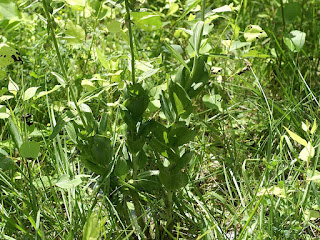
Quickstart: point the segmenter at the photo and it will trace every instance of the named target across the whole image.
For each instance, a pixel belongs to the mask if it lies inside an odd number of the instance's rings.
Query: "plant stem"
[[[135,189],[129,189],[133,204],[134,204],[134,206],[137,218],[137,221],[142,231],[145,229],[145,223],[142,216],[142,210],[139,201],[139,196]],[[136,161],[136,153],[132,153],[132,159],[133,169],[132,178],[134,181],[137,177],[137,173],[138,171]]]
[[[134,53],[133,36],[132,31],[131,20],[130,13],[129,4],[128,0],[125,0],[125,4],[127,15],[126,20],[128,24],[129,36],[130,49],[131,59],[131,78],[133,84],[137,83],[136,82],[135,75],[135,60]]]
[[[56,38],[53,26],[52,25],[52,19],[50,14],[48,10],[48,6],[46,0],[42,0],[43,6],[46,14],[48,27],[51,34],[52,40],[54,44],[60,67],[62,71],[63,76],[66,81],[70,91],[72,101],[74,102],[76,109],[82,122],[84,127],[87,128],[87,125],[81,111],[76,99],[74,92],[72,88],[69,83],[69,80],[66,69],[61,56],[58,44]]]
[[[167,229],[170,233],[172,229],[173,217],[173,202],[172,198],[173,196],[173,192],[171,191],[169,191],[167,197],[167,199],[168,203],[167,201],[168,206],[167,211]]]

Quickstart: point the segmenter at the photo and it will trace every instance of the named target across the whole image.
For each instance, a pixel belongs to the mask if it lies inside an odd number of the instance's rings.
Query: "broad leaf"
[[[147,31],[152,31],[160,29],[162,26],[162,22],[160,17],[161,16],[146,12],[131,12],[132,20],[135,23],[137,27]]]
[[[300,52],[303,47],[305,43],[306,33],[296,30],[290,32],[291,37],[290,38],[286,38],[285,37],[284,42],[291,51],[296,52]]]
[[[31,87],[29,88],[24,92],[23,96],[23,100],[26,101],[30,99],[35,96],[36,92],[39,87]]]
[[[21,18],[21,14],[20,13],[17,6],[14,1],[10,0],[0,0],[0,20],[4,19],[11,20],[17,18]]]
[[[81,26],[74,24],[71,20],[67,20],[65,33],[70,37],[68,37],[64,38],[71,44],[74,45],[81,44],[85,39],[85,32],[82,28]]]
[[[8,65],[18,61],[19,62],[23,63],[23,62],[18,51],[13,48],[12,48],[7,45],[3,43],[0,43],[0,68]]]
[[[166,168],[163,167],[160,171],[159,177],[162,184],[164,185],[166,189],[170,191],[174,191],[179,189],[187,185],[188,181],[188,177],[186,173],[182,172],[171,172]]]
[[[37,157],[39,154],[40,150],[40,146],[38,142],[33,141],[29,141],[22,144],[19,150],[21,156],[25,158],[37,158]]]

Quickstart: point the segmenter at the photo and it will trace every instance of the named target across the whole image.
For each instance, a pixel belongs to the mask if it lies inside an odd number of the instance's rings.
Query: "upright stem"
[[[127,15],[126,19],[128,24],[129,36],[130,49],[131,55],[131,73],[132,83],[134,84],[136,83],[135,74],[135,62],[134,51],[133,38],[131,22],[130,11],[129,4],[128,0],[125,0],[125,4]]]
[[[79,115],[84,127],[87,128],[87,125],[81,111],[80,112],[80,108],[78,105],[74,92],[72,88],[69,84],[69,80],[66,69],[61,56],[58,44],[56,38],[53,26],[52,25],[52,19],[50,14],[48,10],[48,6],[46,0],[42,0],[43,6],[46,14],[47,20],[47,22],[52,39],[53,43],[55,47],[56,52],[61,70],[64,78],[67,82],[70,92],[72,101],[74,102],[76,109]]]
[[[204,21],[205,19],[205,10],[206,0],[202,0],[202,8],[201,12],[202,10],[201,15],[201,20]]]
[[[173,202],[172,198],[173,196],[173,192],[171,191],[170,190],[167,194],[167,222],[166,226],[167,224],[167,229],[170,233],[171,232],[173,224]]]

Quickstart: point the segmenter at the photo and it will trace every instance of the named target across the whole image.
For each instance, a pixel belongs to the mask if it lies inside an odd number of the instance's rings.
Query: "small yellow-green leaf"
[[[295,133],[289,130],[288,128],[284,127],[292,139],[296,141],[302,145],[305,146],[307,146],[307,141],[299,136]]]

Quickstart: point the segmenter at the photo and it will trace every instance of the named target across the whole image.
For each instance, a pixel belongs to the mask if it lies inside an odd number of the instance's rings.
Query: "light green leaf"
[[[194,49],[197,56],[199,55],[200,45],[201,47],[201,39],[203,32],[204,23],[203,21],[199,21],[194,25],[192,38],[193,42]]]
[[[18,61],[23,63],[22,59],[21,59],[20,55],[17,51],[16,49],[10,47],[6,44],[2,43],[0,43],[0,68],[3,67],[4,67]]]
[[[179,10],[179,5],[176,3],[172,3],[169,8],[167,13],[167,17],[168,16],[172,15]]]
[[[137,27],[146,31],[152,31],[157,30],[161,28],[163,24],[159,15],[157,15],[147,12],[131,12],[132,20],[136,25]]]
[[[16,96],[16,95],[19,90],[19,86],[10,78],[9,77],[8,91]]]
[[[138,77],[139,81],[141,81],[150,77],[157,73],[160,69],[161,68],[158,68],[154,69],[149,69],[151,70],[144,72],[140,77],[139,75],[139,79]]]
[[[314,147],[312,146],[311,142],[308,142],[307,144],[300,153],[299,156],[300,159],[307,162],[313,157],[314,157],[315,151]]]
[[[70,176],[65,174],[60,177],[58,181],[55,185],[61,188],[66,189],[74,188],[82,183],[82,182],[81,178],[76,176],[74,179],[70,179]]]
[[[106,24],[107,26],[108,31],[112,33],[117,33],[122,31],[121,27],[121,23],[118,21],[114,20],[114,21],[109,22]]]
[[[313,125],[311,129],[311,134],[314,134],[315,130],[316,132],[317,126],[316,120],[315,118]]]
[[[251,25],[247,26],[244,32],[244,38],[245,38],[247,42],[251,42],[256,40],[259,39],[267,37],[267,35],[266,33],[260,26],[256,25]]]
[[[286,131],[287,131],[291,138],[299,143],[304,146],[308,146],[306,145],[308,144],[306,140],[302,138],[295,133],[289,130],[288,128],[284,127]]]
[[[307,181],[319,181],[320,179],[320,174],[316,175],[315,175],[310,178],[307,178]]]
[[[62,85],[55,85],[54,88],[48,91],[42,91],[34,98],[37,99],[41,97],[49,94],[53,92],[54,92],[59,89]]]
[[[242,56],[244,58],[255,57],[264,59],[266,58],[270,58],[270,55],[269,55],[262,53],[261,53],[256,50],[250,50],[250,51]]]
[[[65,33],[70,37],[68,37],[64,38],[71,44],[74,45],[81,44],[85,39],[85,32],[82,28],[81,26],[74,24],[71,20],[67,20]]]
[[[227,40],[222,40],[222,43],[230,52],[241,48],[243,47],[250,46],[251,44],[251,42],[243,42],[236,40],[237,41]]]
[[[93,82],[89,80],[85,79],[81,81],[81,85],[84,89],[88,91],[92,91],[96,89],[96,88]]]
[[[19,150],[20,153],[22,157],[29,158],[37,158],[38,155],[40,151],[40,146],[38,142],[32,141],[28,141],[30,142],[24,142],[21,146]]]
[[[10,117],[10,113],[9,109],[5,108],[7,107],[3,105],[0,105],[0,119],[5,119]]]
[[[215,14],[216,13],[227,12],[231,12],[232,11],[232,7],[231,9],[230,5],[224,5],[224,6],[214,9],[211,11]]]
[[[16,4],[15,5],[14,1],[8,0],[0,0],[0,20],[5,19],[9,20],[17,18],[21,18],[21,15]]]
[[[315,210],[307,210],[309,209],[305,210],[304,215],[305,220],[307,221],[312,220],[310,221],[318,220],[316,219],[320,218],[320,212]]]
[[[190,69],[187,64],[184,60],[180,53],[174,48],[170,45],[166,43],[165,44],[167,48],[174,56],[187,70],[188,68],[189,73],[190,71]]]
[[[39,87],[31,87],[29,88],[24,92],[23,96],[23,100],[26,101],[30,99],[35,96],[36,92]]]
[[[93,212],[87,219],[83,229],[83,236],[82,240],[96,240],[99,238],[100,232],[100,220],[97,213]]]
[[[291,37],[289,38],[285,38],[284,41],[287,46],[291,51],[296,52],[300,52],[303,47],[305,43],[306,33],[296,30],[290,32]]]
[[[96,47],[95,46],[95,50],[99,61],[102,65],[104,68],[108,69],[109,67],[109,65],[103,53]]]
[[[72,6],[80,6],[84,7],[86,4],[86,0],[65,0],[67,4],[71,5]]]
[[[2,80],[6,75],[6,71],[0,70],[0,80]]]

